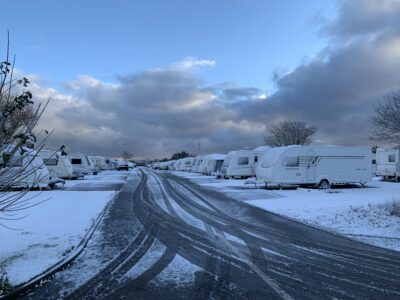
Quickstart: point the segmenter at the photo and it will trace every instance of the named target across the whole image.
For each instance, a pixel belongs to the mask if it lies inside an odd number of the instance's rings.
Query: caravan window
[[[258,156],[254,156],[254,163],[257,163],[258,161]]]
[[[294,167],[299,166],[299,157],[297,156],[288,156],[285,158],[284,165],[290,167]]]
[[[73,164],[82,164],[82,160],[81,159],[73,158],[71,160],[72,165]]]
[[[8,166],[13,167],[22,167],[22,158],[11,158],[11,159],[7,164]]]
[[[388,162],[393,163],[395,162],[395,154],[389,154],[388,157]]]
[[[50,166],[56,166],[58,163],[58,159],[56,158],[47,158],[49,159],[44,159],[44,161],[45,165]]]
[[[249,158],[247,157],[238,157],[237,161],[238,165],[245,165],[249,164]]]

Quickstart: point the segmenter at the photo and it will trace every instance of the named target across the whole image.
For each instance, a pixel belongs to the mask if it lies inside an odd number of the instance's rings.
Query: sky
[[[103,155],[118,156],[125,150],[132,152],[136,158],[165,157],[182,150],[197,153],[223,152],[262,145],[263,138],[272,124],[287,119],[303,120],[320,128],[315,139],[319,144],[354,145],[369,145],[377,142],[370,140],[370,117],[375,103],[387,92],[398,87],[400,80],[400,0],[296,0],[273,1],[264,0],[142,1],[40,1],[8,1],[2,6],[7,13],[0,20],[0,27],[4,33],[0,43],[4,46],[7,29],[11,34],[11,51],[17,55],[17,70],[32,80],[31,90],[39,103],[51,99],[38,127],[55,130],[48,143],[53,146],[64,144],[71,150]]]

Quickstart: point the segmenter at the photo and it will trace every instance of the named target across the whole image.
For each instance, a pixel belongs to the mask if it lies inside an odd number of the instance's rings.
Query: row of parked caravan
[[[167,170],[185,171],[207,175],[214,175],[220,178],[255,178],[246,182],[250,183],[259,183],[269,186],[294,186],[305,185],[326,188],[332,185],[352,184],[356,183],[363,184],[372,181],[372,175],[382,176],[383,179],[400,181],[400,150],[378,148],[374,154],[370,147],[356,147],[330,146],[322,147],[293,145],[289,146],[272,148],[267,146],[262,146],[252,150],[240,150],[232,151],[227,154],[214,154],[202,156],[184,158],[179,160],[155,163],[151,166],[156,169]]]
[[[42,149],[38,152],[33,149],[24,147],[20,148],[11,145],[1,151],[0,162],[3,167],[0,172],[0,186],[14,188],[47,187],[51,188],[58,184],[63,184],[67,180],[79,179],[87,175],[97,175],[100,171],[107,170],[127,170],[136,166],[133,163],[124,161],[114,160],[108,157],[98,156],[89,156],[83,153],[66,153],[63,151],[57,151],[49,149]]]

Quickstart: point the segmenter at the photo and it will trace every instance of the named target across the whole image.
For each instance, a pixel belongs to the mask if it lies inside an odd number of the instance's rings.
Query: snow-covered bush
[[[395,216],[400,217],[400,200],[391,200],[393,201],[388,201],[382,204],[381,203],[381,208],[385,210],[390,216]]]
[[[13,290],[13,286],[11,284],[9,280],[6,272],[4,271],[3,270],[0,274],[0,297],[2,294],[6,294]]]

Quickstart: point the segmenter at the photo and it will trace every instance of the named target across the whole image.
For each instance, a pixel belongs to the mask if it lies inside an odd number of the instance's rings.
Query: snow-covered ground
[[[377,179],[368,184],[366,188],[354,187],[335,188],[331,192],[323,190],[300,188],[296,190],[275,190],[255,189],[254,185],[245,185],[243,180],[219,180],[209,176],[204,176],[183,172],[174,172],[174,174],[188,178],[201,185],[211,187],[228,194],[232,197],[263,209],[323,228],[340,233],[367,243],[400,251],[400,215],[390,215],[391,202],[400,202],[400,183],[382,182]]]
[[[38,196],[32,200],[32,203],[46,199],[48,200],[27,210],[20,211],[15,217],[23,219],[11,220],[0,220],[0,224],[13,228],[12,230],[0,225],[0,272],[5,271],[11,283],[15,285],[26,281],[42,272],[57,262],[73,247],[77,246],[80,241],[97,217],[103,210],[108,202],[115,197],[116,191],[112,190],[95,190],[85,191],[67,190],[73,186],[97,182],[102,187],[111,182],[123,183],[126,177],[109,173],[102,174],[97,177],[89,177],[83,180],[68,181],[65,190],[37,191],[30,192],[24,197]]]
[[[64,186],[65,189],[71,189],[79,185],[84,184],[88,186],[92,186],[99,187],[112,184],[120,184],[125,182],[125,180],[129,174],[128,171],[117,172],[119,171],[103,171],[96,175],[84,175],[84,179],[74,180],[67,180]]]

